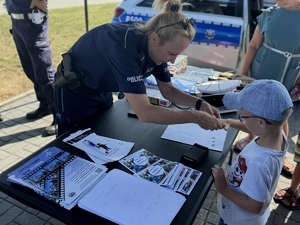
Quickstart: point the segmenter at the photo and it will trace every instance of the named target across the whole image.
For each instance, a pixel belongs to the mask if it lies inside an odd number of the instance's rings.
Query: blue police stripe
[[[197,42],[198,44],[205,43],[208,45],[213,44],[217,46],[221,45],[227,47],[231,46],[235,48],[238,48],[240,43],[240,36],[242,27],[241,26],[237,27],[233,27],[231,23],[229,26],[222,24],[224,23],[218,24],[214,24],[213,22],[209,24],[203,21],[201,22],[195,22],[196,34],[195,38],[194,38],[193,42]],[[207,35],[208,31],[210,31],[215,35]]]
[[[232,26],[232,24],[227,25],[222,23],[218,24],[214,24],[214,22],[209,23],[206,21],[195,21],[196,36],[194,37],[193,43],[212,45],[225,47],[229,47],[238,48],[240,44],[240,37],[242,26]],[[152,16],[136,14],[130,14],[126,12],[119,17],[113,17],[112,22],[117,22],[136,21],[145,22],[149,20]]]

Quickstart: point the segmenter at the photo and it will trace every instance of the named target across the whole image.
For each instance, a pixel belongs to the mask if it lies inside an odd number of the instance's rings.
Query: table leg
[[[231,165],[232,164],[233,152],[233,146],[230,150],[230,154],[228,162],[228,165]]]

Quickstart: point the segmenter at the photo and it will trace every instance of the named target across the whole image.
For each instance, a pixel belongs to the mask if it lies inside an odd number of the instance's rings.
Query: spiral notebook
[[[99,165],[64,151],[56,147],[52,147],[45,150],[9,174],[7,180],[14,183],[27,187],[49,200],[52,201],[69,210],[77,204],[80,198],[90,190],[104,175],[107,169],[105,166]]]

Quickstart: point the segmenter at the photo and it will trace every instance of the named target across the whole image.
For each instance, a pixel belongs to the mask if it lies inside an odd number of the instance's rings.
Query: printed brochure
[[[55,147],[46,149],[14,171],[8,174],[7,180],[14,183],[22,185],[29,188],[48,199],[69,210],[76,205],[80,198],[90,190],[97,183],[101,180],[107,169],[105,166],[99,165],[79,157]]]
[[[167,160],[159,157],[150,152],[145,149],[142,149],[118,161],[120,163],[132,172],[133,172],[135,176],[139,177],[157,184],[168,189],[179,192],[184,194],[189,195],[202,174],[201,172],[186,166],[180,163]]]

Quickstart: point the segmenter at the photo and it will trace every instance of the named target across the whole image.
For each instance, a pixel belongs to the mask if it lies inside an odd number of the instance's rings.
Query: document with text
[[[168,190],[155,184],[139,178],[117,169],[114,169],[107,174],[91,191],[80,200],[78,206],[81,208],[114,222],[118,224],[143,225],[165,225],[170,224],[186,200],[185,197],[177,193]]]
[[[52,201],[69,210],[74,207],[82,196],[86,193],[104,176],[107,169],[105,166],[99,165],[67,152],[55,147],[51,147],[46,149],[36,156],[31,159],[15,170],[8,174],[7,180],[14,183],[27,187],[49,200]]]
[[[200,178],[203,173],[182,164],[178,162],[175,162],[161,158],[148,151],[145,149],[140,149],[140,150],[121,159],[119,162],[120,163],[132,172],[134,173],[133,175],[154,183],[159,185],[170,190],[182,193],[186,195],[189,195]]]
[[[93,161],[98,164],[103,164],[119,160],[128,154],[131,150],[134,145],[134,142],[128,142],[119,140],[98,135],[89,128],[84,130],[80,130],[75,133],[71,134],[66,138],[63,141],[86,152]]]
[[[187,144],[192,145],[196,143],[209,148],[213,150],[222,151],[223,149],[224,144],[227,132],[227,131],[223,129],[211,131],[209,130],[205,130],[198,125],[199,124],[191,123],[186,123],[184,124],[180,124],[168,125],[168,126],[165,131],[161,137],[161,138],[169,140]]]

